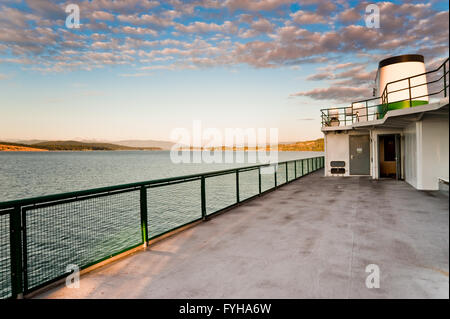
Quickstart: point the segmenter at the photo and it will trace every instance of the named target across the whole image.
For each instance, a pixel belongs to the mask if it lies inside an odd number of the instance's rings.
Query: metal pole
[[[275,188],[277,188],[277,172],[278,164],[275,164],[274,167],[274,180]]]
[[[236,195],[237,203],[241,202],[240,201],[239,192],[239,170],[236,170]]]
[[[297,159],[294,163],[294,172],[295,176],[294,174],[295,178],[293,179],[297,179],[297,163],[298,163]]]
[[[288,162],[285,163],[286,178],[286,184],[288,181]]]
[[[409,94],[409,106],[412,107],[412,102],[411,89],[410,78],[408,78],[408,82]]]
[[[444,79],[444,97],[447,97],[447,90],[446,75],[446,65],[445,63],[447,62],[444,62],[443,67],[444,75],[443,73]]]
[[[140,192],[140,205],[141,225],[141,230],[143,245],[145,247],[147,247],[148,243],[148,221],[147,217],[148,213],[147,202],[147,191],[145,187],[141,185]]]
[[[261,182],[261,168],[259,165],[258,169],[258,173],[259,189],[259,194],[260,196],[262,191]]]
[[[201,207],[202,219],[205,220],[206,220],[207,216],[206,215],[206,185],[205,176],[202,176],[201,179]]]
[[[21,207],[17,206],[10,214],[10,245],[11,267],[11,290],[12,298],[23,299],[23,284],[22,277],[23,273],[22,252],[22,247],[21,230],[22,226],[21,221]]]
[[[368,105],[368,101],[367,100],[365,101],[366,107],[366,119],[368,122],[368,112],[369,114]]]
[[[21,239],[22,237],[22,263],[23,267],[22,271],[23,275],[22,277],[23,283],[23,289],[24,293],[28,291],[28,267],[27,269],[28,262],[27,258],[28,254],[27,249],[27,234],[26,215],[27,211],[23,208],[21,216],[22,230]]]

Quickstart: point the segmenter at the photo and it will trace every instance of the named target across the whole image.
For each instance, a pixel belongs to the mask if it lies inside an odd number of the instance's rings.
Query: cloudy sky
[[[376,2],[300,0],[196,0],[192,1],[170,0],[72,0],[68,1],[32,0],[0,0],[0,139],[151,139],[168,139],[172,130],[178,127],[191,128],[193,120],[201,120],[203,127],[279,128],[280,141],[304,140],[321,137],[319,108],[343,105],[357,99],[370,97],[378,61],[388,56],[410,53],[424,54],[428,68],[438,65],[449,53],[448,1],[406,1]],[[376,3],[380,10],[380,29],[367,28],[365,24],[365,10],[368,3]],[[65,8],[72,3],[80,7],[80,28],[67,29]]]

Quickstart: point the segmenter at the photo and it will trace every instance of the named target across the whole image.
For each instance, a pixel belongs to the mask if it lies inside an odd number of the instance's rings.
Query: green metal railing
[[[224,211],[324,167],[324,156],[288,161],[275,164],[257,165],[198,174],[114,186],[5,202],[0,203],[0,298],[17,298],[61,279],[72,273],[66,266],[74,264],[81,270],[141,245],[146,245],[149,241],[194,222],[205,220],[210,216]],[[261,171],[273,167],[272,174]],[[223,183],[217,184],[217,179]]]

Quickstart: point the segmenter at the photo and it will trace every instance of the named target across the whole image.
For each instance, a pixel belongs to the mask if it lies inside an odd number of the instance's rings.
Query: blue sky
[[[362,2],[352,1],[228,0],[168,1],[146,0],[95,0],[89,1],[3,0],[0,4],[0,139],[155,139],[168,140],[172,129],[179,127],[191,128],[193,120],[201,120],[204,127],[231,128],[279,127],[280,141],[306,140],[320,137],[320,108],[342,105],[371,95],[371,90],[378,61],[389,56],[408,53],[422,53],[430,69],[448,55],[448,1],[420,1]],[[380,29],[370,29],[365,26],[365,9],[368,3],[376,3],[380,9]],[[79,5],[81,24],[79,29],[67,29],[65,8],[70,3]]]

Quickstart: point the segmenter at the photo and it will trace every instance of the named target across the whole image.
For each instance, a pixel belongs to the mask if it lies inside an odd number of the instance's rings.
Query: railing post
[[[444,74],[443,72],[444,82],[444,97],[447,97],[447,85],[446,81],[447,83],[446,78],[446,62],[444,62],[443,66],[443,70]]]
[[[21,233],[22,243],[21,248],[22,246],[22,274],[23,272],[22,279],[23,283],[22,284],[24,293],[28,292],[28,263],[27,256],[28,258],[27,245],[27,233],[26,216],[27,212],[24,208],[21,213],[21,217],[22,229]]]
[[[302,159],[301,161],[300,159],[301,167],[301,176],[305,175],[304,174],[304,159]]]
[[[409,106],[412,107],[412,100],[411,89],[410,78],[408,78],[408,82],[409,96]]]
[[[206,182],[205,177],[203,174],[201,177],[201,207],[202,219],[205,221],[207,219],[206,212]]]
[[[299,161],[295,160],[294,163],[294,177],[295,175],[294,179],[297,179],[297,162]]]
[[[261,166],[258,166],[258,176],[259,190],[259,194],[260,196],[262,191],[261,182]]]
[[[277,173],[278,163],[273,166],[274,168],[274,187],[277,188]]]
[[[286,174],[285,172],[286,176],[286,185],[288,182],[288,162],[285,162],[285,170]]]
[[[141,225],[141,230],[143,245],[145,247],[147,247],[148,243],[148,216],[147,195],[147,190],[145,186],[141,186],[140,191],[140,205]]]
[[[387,113],[389,105],[388,94],[387,90],[388,84],[387,84],[385,89],[386,91],[386,98],[385,96],[386,102],[384,106],[383,104],[383,108],[384,114],[383,116]]]
[[[21,211],[21,207],[17,206],[10,214],[10,247],[11,269],[11,288],[12,298],[21,299],[23,298],[23,282],[22,278],[23,272],[22,247],[21,231],[22,231]]]
[[[366,107],[366,120],[368,121],[369,112],[368,107],[368,101],[367,100],[365,101]]]
[[[236,198],[238,204],[240,202],[239,189],[239,170],[236,170]]]

